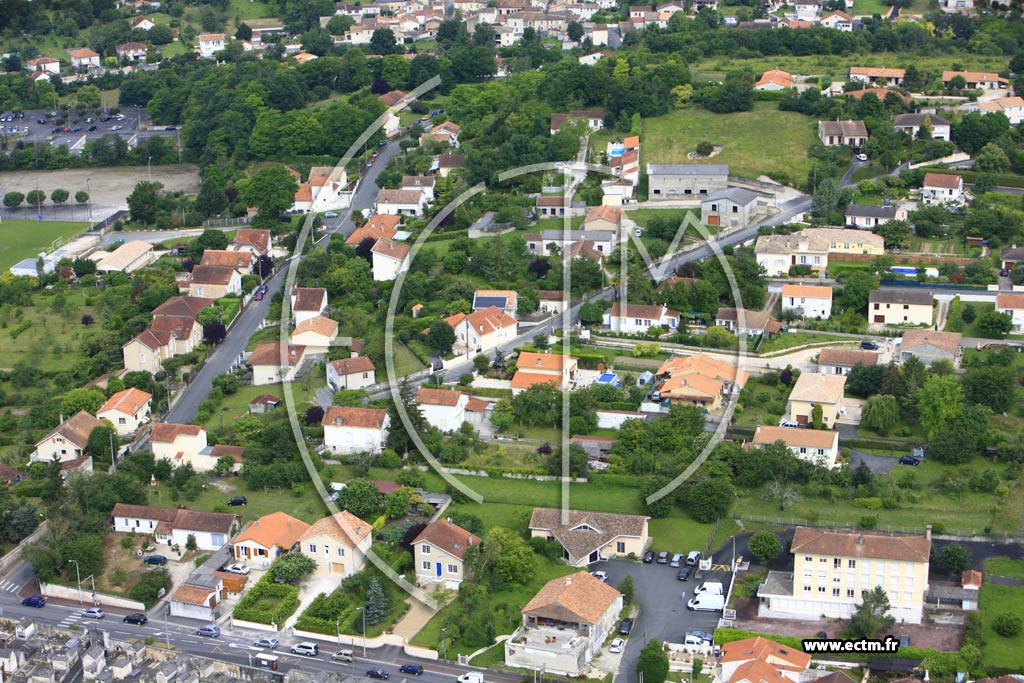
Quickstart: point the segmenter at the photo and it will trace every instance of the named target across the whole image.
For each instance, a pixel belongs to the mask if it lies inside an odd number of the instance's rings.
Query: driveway
[[[593,564],[590,570],[603,570],[609,575],[608,584],[617,587],[627,575],[634,578],[635,600],[640,610],[623,654],[614,680],[623,683],[634,680],[637,659],[641,649],[648,640],[656,638],[665,641],[680,643],[689,630],[699,630],[711,633],[717,626],[720,614],[716,612],[694,612],[686,608],[685,601],[693,598],[693,591],[702,581],[693,577],[687,582],[679,582],[676,577],[678,570],[666,564],[645,564],[620,560],[613,560]],[[728,572],[713,571],[705,572],[702,580],[719,580],[725,585],[729,578]]]
[[[876,455],[852,448],[846,448],[850,454],[850,464],[851,468],[857,468],[862,463],[866,464],[873,474],[888,475],[897,463],[897,457]]]

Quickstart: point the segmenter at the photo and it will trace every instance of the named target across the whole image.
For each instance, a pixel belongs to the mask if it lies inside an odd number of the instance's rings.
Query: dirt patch
[[[48,197],[53,189],[62,188],[68,190],[73,198],[76,191],[89,189],[91,204],[109,206],[126,206],[126,199],[138,182],[151,176],[146,166],[39,171],[24,171],[0,173],[0,186],[5,187],[5,192],[14,191],[26,193],[37,188],[46,191]],[[161,183],[166,191],[180,191],[193,194],[198,191],[200,181],[197,166],[184,164],[153,166],[151,170],[152,181]]]
[[[725,146],[719,145],[715,145],[713,150],[710,154],[706,155],[701,155],[696,152],[691,152],[686,155],[689,160],[698,160],[709,159],[714,157],[720,154],[723,150]]]

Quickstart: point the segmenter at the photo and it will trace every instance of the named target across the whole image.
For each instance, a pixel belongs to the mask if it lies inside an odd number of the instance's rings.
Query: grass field
[[[65,305],[61,312],[54,311],[54,301],[59,300],[56,292],[35,292],[32,297],[33,305],[20,307],[4,306],[0,311],[0,368],[10,369],[20,362],[27,362],[37,367],[44,367],[49,371],[70,369],[79,359],[80,346],[89,338],[103,333],[99,325],[85,326],[81,324],[82,316],[88,314],[98,321],[98,314],[94,307],[85,305],[86,294],[92,295],[95,290],[88,288],[73,290],[65,294]],[[32,322],[16,335],[12,334],[28,322]]]
[[[243,386],[235,393],[224,398],[204,426],[210,429],[218,428],[223,424],[230,424],[231,421],[248,414],[249,403],[258,396],[269,394],[280,398],[284,401],[284,390],[280,385]],[[311,404],[315,403],[315,393],[317,388],[326,386],[326,379],[322,371],[315,372],[310,374],[311,380],[307,391],[304,380],[292,383],[292,391],[296,404],[296,410],[303,411]],[[283,402],[277,410],[288,410]]]
[[[56,238],[61,237],[66,241],[87,229],[89,224],[84,222],[42,221],[5,219],[0,224],[0,269],[5,270],[24,259],[37,256],[41,251],[48,251]]]
[[[997,585],[986,580],[981,588],[979,604],[983,620],[984,658],[987,665],[1017,669],[1021,662],[1021,653],[1024,649],[1024,634],[1011,638],[1002,637],[993,630],[993,623],[998,616],[1004,613],[1024,614],[1024,587]]]
[[[1024,561],[1018,560],[1013,560],[1007,557],[995,557],[985,560],[984,565],[986,573],[1005,577],[1016,578],[1024,580]]]
[[[731,174],[747,177],[767,175],[792,182],[802,182],[810,168],[806,149],[816,139],[814,123],[810,118],[794,112],[779,112],[775,103],[758,102],[754,111],[729,114],[718,114],[694,108],[677,111],[667,115],[646,120],[642,132],[642,163],[688,163],[687,154],[693,151],[699,142],[707,141],[724,146],[722,152],[705,163],[729,164]]]
[[[884,17],[891,11],[891,7],[887,6],[880,0],[855,0],[854,5],[854,13],[858,15],[867,14],[878,14]]]
[[[191,509],[211,511],[229,511],[242,515],[242,526],[264,515],[284,509],[291,515],[308,523],[312,523],[329,513],[311,483],[302,484],[296,490],[301,494],[297,496],[291,491],[284,491],[278,488],[255,491],[245,486],[241,479],[229,478],[209,483],[198,498],[194,501],[172,501],[170,488],[163,484],[146,488],[149,492],[149,505],[172,507],[180,502]],[[226,501],[234,495],[244,495],[247,499],[247,506],[227,508]]]

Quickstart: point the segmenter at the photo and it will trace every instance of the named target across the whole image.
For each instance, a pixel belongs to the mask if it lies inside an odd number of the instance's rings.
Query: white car
[[[242,563],[236,563],[224,567],[224,571],[230,573],[236,574],[247,575],[250,573],[250,568]]]
[[[122,129],[124,127],[119,125],[113,125],[110,130],[113,131],[117,131]]]
[[[104,618],[105,614],[101,608],[95,607],[97,608],[90,608],[82,612],[81,616],[85,618],[100,619]]]
[[[336,218],[340,215],[336,212],[330,211],[327,212],[323,215],[327,218]]]
[[[275,638],[271,637],[267,637],[256,640],[253,644],[257,647],[273,649],[277,647],[279,641]]]
[[[856,160],[859,161],[864,162],[868,160],[868,156],[865,154],[861,153],[856,155]]]
[[[623,649],[625,642],[622,638],[616,638],[611,641],[609,648],[609,653],[621,653]]]
[[[608,576],[606,572],[602,571],[595,571],[590,573],[593,577],[598,579],[603,582],[607,582]]]

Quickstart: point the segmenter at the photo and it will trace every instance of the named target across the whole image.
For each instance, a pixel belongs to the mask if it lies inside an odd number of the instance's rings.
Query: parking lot
[[[640,650],[647,641],[656,638],[667,642],[682,643],[687,631],[696,630],[712,633],[718,624],[720,612],[698,612],[687,610],[685,602],[693,597],[693,590],[704,581],[721,581],[727,588],[730,577],[727,571],[695,572],[688,581],[677,581],[678,570],[666,564],[646,564],[617,560],[592,564],[590,571],[601,570],[608,574],[608,584],[617,587],[625,576],[630,575],[634,578],[635,600],[640,610],[624,651],[617,676],[627,680],[632,680]]]
[[[9,143],[20,141],[26,143],[66,145],[74,152],[79,152],[88,140],[99,139],[106,135],[115,134],[129,139],[136,135],[140,140],[153,136],[176,137],[178,133],[176,127],[162,126],[151,128],[143,108],[125,107],[116,116],[105,113],[90,113],[79,117],[73,110],[68,112],[67,118],[63,120],[64,113],[50,110],[30,110],[17,117],[11,117],[11,112],[5,112],[3,118],[12,120],[0,121]]]

